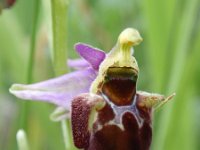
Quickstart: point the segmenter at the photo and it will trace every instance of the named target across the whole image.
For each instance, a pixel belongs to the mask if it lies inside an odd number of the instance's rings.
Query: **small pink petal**
[[[96,70],[98,70],[99,66],[103,60],[104,60],[106,56],[105,52],[97,48],[95,48],[89,45],[81,43],[77,43],[75,46],[75,48],[81,57],[82,57],[91,64],[92,67]]]

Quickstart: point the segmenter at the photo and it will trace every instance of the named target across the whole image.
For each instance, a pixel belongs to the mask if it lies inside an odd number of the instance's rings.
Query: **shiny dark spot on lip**
[[[137,76],[134,69],[128,67],[126,68],[120,68],[112,67],[110,68],[109,68],[106,74],[105,81],[102,86],[102,93],[107,96],[110,101],[119,106],[129,105],[133,103],[134,97],[136,93],[136,86]]]
[[[115,117],[115,115],[110,105],[107,103],[103,109],[99,111],[98,115],[98,119],[100,124],[104,124],[110,121],[111,119],[112,121]]]
[[[149,150],[151,139],[152,133],[151,124],[144,122],[141,127],[139,125],[134,112],[125,112],[123,116],[122,117],[122,124],[124,128],[125,129],[122,129],[118,126],[116,124],[112,124],[108,125],[109,124],[104,125],[103,128],[94,133],[90,140],[90,144],[87,150],[137,150]]]

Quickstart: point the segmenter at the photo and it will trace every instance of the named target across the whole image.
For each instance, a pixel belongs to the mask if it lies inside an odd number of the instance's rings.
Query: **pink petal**
[[[104,52],[101,50],[97,48],[95,48],[89,45],[81,43],[77,43],[75,46],[75,48],[81,57],[82,57],[91,64],[92,67],[96,70],[98,70],[99,66],[104,59],[106,55],[105,52]]]
[[[88,69],[73,72],[56,78],[41,82],[33,84],[27,85],[19,84],[15,84],[10,88],[10,92],[19,98],[23,99],[43,101],[51,103],[70,109],[72,98],[81,93],[88,92],[89,92],[89,89],[92,82],[96,77],[96,73],[92,68],[88,68]]]

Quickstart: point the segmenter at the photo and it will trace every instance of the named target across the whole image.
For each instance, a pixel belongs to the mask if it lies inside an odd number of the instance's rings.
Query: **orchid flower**
[[[88,150],[134,150],[148,150],[150,146],[152,137],[152,112],[157,108],[163,105],[175,95],[173,94],[165,98],[163,95],[149,93],[141,91],[137,91],[137,82],[139,71],[138,65],[136,60],[133,56],[133,49],[132,47],[137,45],[143,40],[137,30],[130,28],[126,28],[119,36],[117,43],[107,55],[101,50],[86,44],[81,43],[75,44],[75,49],[82,58],[77,60],[69,60],[68,65],[76,70],[75,71],[59,77],[38,83],[27,85],[19,84],[15,84],[10,88],[10,92],[21,99],[32,100],[37,100],[52,103],[68,111],[68,115],[66,116],[71,118],[74,143],[77,148]]]
[[[0,3],[0,14],[2,10],[2,9],[9,8],[14,4],[16,0],[1,0]]]

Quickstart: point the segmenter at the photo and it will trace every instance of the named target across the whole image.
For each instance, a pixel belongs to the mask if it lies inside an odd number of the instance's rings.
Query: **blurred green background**
[[[85,42],[108,52],[114,45],[120,32],[127,27],[133,27],[139,30],[144,40],[140,45],[135,48],[135,56],[140,67],[140,76],[138,85],[138,89],[153,92],[161,93],[167,95],[176,92],[176,97],[154,115],[154,132],[152,150],[200,150],[200,41],[200,0],[169,0],[165,1],[155,0],[128,0],[124,1],[120,0],[73,0],[69,1],[68,14],[66,14],[68,33],[66,41],[68,47],[67,51],[70,58],[77,58],[78,56],[74,50],[73,45],[77,42]],[[7,92],[12,83],[19,83],[36,82],[48,79],[54,76],[51,57],[51,24],[50,0],[18,0],[12,9],[4,10],[0,17],[0,150],[14,150],[18,149],[15,137],[18,129],[23,128],[26,130],[31,149],[34,150],[63,150],[64,146],[60,124],[49,120],[49,114],[54,110],[55,106],[40,102],[28,102],[25,106],[24,101],[18,100]],[[35,49],[34,59],[30,61],[30,55],[31,49]],[[29,76],[30,71],[29,64],[34,63],[32,77]]]

